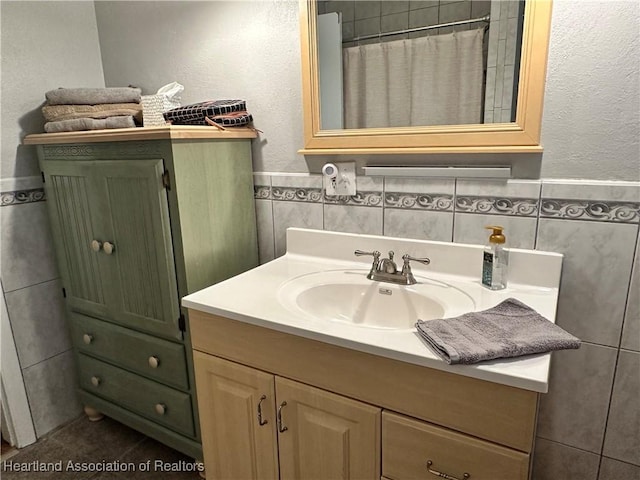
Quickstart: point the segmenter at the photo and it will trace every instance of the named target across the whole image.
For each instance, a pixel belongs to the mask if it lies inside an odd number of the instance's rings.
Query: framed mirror
[[[435,2],[325,2],[321,0],[300,0],[300,19],[304,122],[304,148],[299,151],[303,154],[393,154],[541,152],[540,135],[551,13],[551,0],[464,2],[472,5],[482,3],[488,11],[475,15],[471,12],[469,19],[427,24],[399,30],[383,29],[385,8],[399,8],[399,4],[439,4]],[[461,70],[450,74],[448,66],[441,63],[420,65],[421,70],[439,73],[448,72],[445,78],[419,79],[418,89],[412,72],[404,76],[413,77],[405,87],[393,78],[386,86],[380,87],[379,81],[404,68],[395,63],[382,72],[353,69],[364,57],[367,69],[374,63],[370,58],[393,57],[398,48],[413,66],[431,56],[424,49],[432,48],[435,53],[447,52],[447,58],[463,58]],[[494,93],[504,91],[491,68],[495,66],[488,57],[497,48],[504,57],[504,42],[509,34],[512,38],[512,71],[504,90],[509,86],[511,98],[504,101],[504,109],[494,108]],[[380,33],[361,35],[348,25],[341,25],[341,20],[353,20],[353,14],[328,10],[363,4],[373,5],[380,4],[380,19],[373,19],[380,27]],[[472,112],[450,115],[453,106],[436,104],[446,97],[456,103],[474,95]],[[327,46],[323,16],[338,22],[338,40]],[[418,91],[418,97],[409,97],[399,115],[388,106],[401,104],[394,95]],[[507,30],[507,19],[497,18],[509,3],[512,17]],[[474,77],[469,96],[457,79],[465,80]],[[377,119],[375,110],[381,103],[385,110],[382,121]],[[476,52],[471,58],[466,52],[470,40]],[[366,76],[373,77],[373,84],[362,87]],[[506,67],[497,66],[500,74],[507,78]],[[357,15],[354,24],[366,25]],[[335,70],[327,70],[326,64],[332,64]],[[365,110],[353,112],[354,105]],[[408,19],[416,12],[408,11]],[[469,66],[469,57],[476,67]],[[431,115],[444,111],[446,115]],[[442,93],[450,85],[451,91]],[[427,7],[421,13],[429,13]]]

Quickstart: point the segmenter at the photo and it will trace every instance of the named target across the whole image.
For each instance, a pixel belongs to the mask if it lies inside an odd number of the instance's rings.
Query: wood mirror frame
[[[546,67],[552,9],[551,0],[526,0],[522,40],[522,51],[517,102],[516,121],[512,123],[501,123],[411,127],[321,130],[320,118],[316,29],[317,7],[316,0],[300,0],[301,61],[302,65],[304,129],[304,148],[298,152],[306,155],[361,154],[405,154],[452,153],[541,152],[540,137]]]

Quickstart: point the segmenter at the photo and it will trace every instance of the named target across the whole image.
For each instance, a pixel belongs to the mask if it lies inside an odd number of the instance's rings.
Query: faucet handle
[[[407,281],[407,285],[412,285],[417,283],[411,269],[410,265],[410,261],[416,261],[422,263],[426,265],[430,264],[430,259],[425,257],[426,258],[419,258],[413,257],[407,254],[402,256],[404,263],[403,262],[402,274],[406,277]]]
[[[425,257],[426,258],[419,258],[413,257],[407,254],[406,254],[402,257],[404,261],[405,266],[406,265],[410,265],[409,264],[410,261],[414,261],[422,263],[425,265],[429,265],[430,263],[430,259]]]
[[[380,257],[381,253],[375,249],[373,252],[365,252],[361,250],[355,250],[354,255],[359,256],[373,256],[373,260],[371,268],[369,273],[367,276],[368,279],[373,280],[373,277],[377,271],[380,261]]]
[[[375,257],[374,258],[374,260],[379,260],[379,258],[381,254],[380,252],[376,250],[372,252],[367,252],[360,250],[355,250],[354,255],[357,256],[366,256],[366,255]]]

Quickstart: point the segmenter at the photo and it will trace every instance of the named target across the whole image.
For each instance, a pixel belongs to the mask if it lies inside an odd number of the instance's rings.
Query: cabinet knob
[[[91,382],[93,386],[97,387],[100,385],[101,381],[101,380],[98,376],[94,376],[91,378]]]
[[[90,334],[86,333],[83,336],[83,342],[88,345],[92,343],[94,337]]]
[[[108,255],[111,255],[115,249],[115,248],[114,244],[111,243],[107,241],[108,242],[104,242],[103,247],[104,252]]]
[[[161,403],[159,403],[155,405],[155,410],[158,415],[164,415],[166,412],[166,405]]]
[[[150,367],[155,369],[156,368],[159,366],[160,362],[159,358],[156,356],[150,356],[148,359],[148,363]]]
[[[92,250],[95,252],[99,252],[102,247],[103,243],[99,241],[94,239],[91,243],[90,245]]]

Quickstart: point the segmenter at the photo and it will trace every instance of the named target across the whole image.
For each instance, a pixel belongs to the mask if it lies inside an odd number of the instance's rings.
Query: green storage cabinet
[[[243,129],[221,132],[205,127],[173,127],[169,126],[108,131],[29,135],[24,143],[37,145],[60,274],[78,367],[81,402],[196,459],[202,459],[187,312],[179,307],[181,297],[257,266],[258,258],[250,141],[256,133]]]

